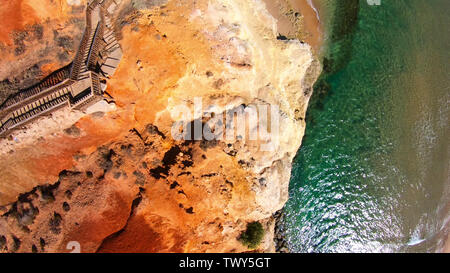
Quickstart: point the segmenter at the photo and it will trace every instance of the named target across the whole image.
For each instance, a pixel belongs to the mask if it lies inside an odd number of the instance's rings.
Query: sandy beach
[[[316,12],[315,7],[317,7],[317,1],[309,0],[263,0],[266,4],[266,6],[269,11],[278,21],[278,30],[280,34],[290,38],[295,37],[302,39],[310,45],[311,45],[317,54],[320,50],[323,38],[321,23],[319,19],[319,16]],[[298,14],[302,15],[304,19],[299,20]]]
[[[443,252],[446,253],[450,253],[450,233],[447,238],[447,240],[445,245],[443,249]]]
[[[312,46],[317,53],[319,51],[321,46],[323,37],[322,32],[322,28],[319,15],[316,8],[318,3],[312,0],[288,0],[294,9],[300,12],[303,16],[304,20],[303,20],[305,35],[305,41]]]

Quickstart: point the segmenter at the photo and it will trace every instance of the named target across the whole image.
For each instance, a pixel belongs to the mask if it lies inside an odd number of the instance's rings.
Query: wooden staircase
[[[94,103],[104,98],[100,82],[100,78],[96,71],[100,66],[100,73],[107,77],[112,76],[120,60],[122,53],[113,24],[110,11],[114,11],[121,0],[91,0],[88,5],[86,11],[86,27],[76,55],[71,65],[55,72],[36,85],[21,91],[7,99],[0,107],[0,137],[5,137],[13,130],[21,127],[39,117],[65,107],[70,107],[77,110],[84,110]],[[89,87],[85,90],[86,81],[90,82]]]

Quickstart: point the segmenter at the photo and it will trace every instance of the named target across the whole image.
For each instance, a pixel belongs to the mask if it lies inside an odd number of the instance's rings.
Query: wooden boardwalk
[[[9,97],[0,107],[0,137],[6,137],[15,129],[21,128],[26,124],[40,117],[65,107],[78,110],[84,110],[93,104],[103,99],[103,92],[100,82],[100,78],[108,78],[113,75],[122,57],[122,53],[112,21],[113,16],[121,0],[91,0],[86,9],[86,27],[78,51],[71,65],[54,72],[38,84],[23,90]]]

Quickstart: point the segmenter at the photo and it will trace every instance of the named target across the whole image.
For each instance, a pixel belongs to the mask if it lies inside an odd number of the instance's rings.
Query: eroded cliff
[[[282,208],[288,197],[288,187],[292,160],[301,143],[305,128],[304,118],[313,83],[320,69],[309,45],[296,40],[280,40],[276,21],[261,0],[122,1],[115,23],[121,31],[123,56],[115,75],[109,80],[104,102],[85,113],[65,110],[52,114],[1,140],[0,169],[0,201],[1,205],[0,232],[0,247],[1,251],[36,252],[66,252],[67,243],[75,241],[80,244],[82,252],[240,252],[250,251],[237,240],[249,221],[260,221],[267,231],[264,240],[257,251],[274,251],[272,214]],[[175,121],[208,123],[211,119],[204,116],[204,112],[226,113],[230,110],[253,105],[275,105],[278,110],[271,113],[270,121],[278,120],[280,131],[270,149],[262,149],[265,141],[248,139],[250,132],[258,130],[262,124],[247,122],[248,130],[243,136],[222,140],[175,140],[172,129]],[[192,116],[177,116],[180,104],[192,110]],[[201,112],[194,112],[200,98],[202,106]],[[4,39],[4,51],[13,49]]]

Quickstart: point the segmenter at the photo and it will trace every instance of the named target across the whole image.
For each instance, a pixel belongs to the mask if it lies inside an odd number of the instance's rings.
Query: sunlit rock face
[[[288,197],[288,187],[292,160],[301,143],[305,127],[304,118],[313,83],[320,69],[308,45],[295,40],[277,40],[276,20],[268,12],[263,1],[252,0],[142,1],[122,1],[114,22],[120,32],[123,56],[116,72],[108,81],[104,102],[88,113],[60,111],[41,119],[1,141],[0,168],[0,202],[2,206],[0,222],[0,250],[8,252],[67,252],[68,242],[78,242],[82,252],[239,252],[250,251],[237,240],[248,222],[260,221],[268,231],[258,251],[274,251],[272,214],[282,208]],[[205,112],[211,111],[226,116],[227,111],[254,105],[276,106],[277,111],[272,112],[267,122],[252,122],[246,117],[247,128],[243,136],[213,141],[177,139],[173,138],[173,126],[176,121],[208,123]],[[60,20],[64,30],[77,29],[72,17],[83,18],[82,1],[53,1],[71,11],[54,20]],[[279,128],[276,140],[267,148],[261,139],[250,139],[249,134],[276,120]],[[2,52],[12,52],[10,63],[14,63],[14,44],[3,38]],[[47,55],[36,60],[28,59],[31,64],[48,58],[56,66],[65,65],[55,56]],[[179,105],[192,109],[192,115],[179,115]],[[0,72],[9,77],[26,66]],[[44,26],[44,33],[51,33],[58,26],[49,24]],[[76,51],[78,32],[70,34]],[[194,111],[200,102],[201,111]]]

